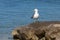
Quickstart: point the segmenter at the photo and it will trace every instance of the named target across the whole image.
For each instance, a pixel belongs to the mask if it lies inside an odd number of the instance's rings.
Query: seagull
[[[34,9],[34,13],[32,17],[31,18],[38,20],[39,16],[38,9]]]

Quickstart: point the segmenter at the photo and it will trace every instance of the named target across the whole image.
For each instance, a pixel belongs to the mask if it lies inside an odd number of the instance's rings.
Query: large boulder
[[[59,40],[60,38],[60,34],[59,36],[60,32],[59,33],[60,29],[60,22],[56,21],[44,22],[40,22],[36,21],[38,22],[34,22],[30,24],[16,28],[12,31],[13,39],[16,40]]]
[[[35,33],[35,29],[31,28],[32,27],[28,27],[24,26],[26,27],[21,27],[16,29],[12,31],[12,34],[14,39],[25,40],[38,40],[38,37],[33,33]]]
[[[50,24],[49,27],[44,31],[46,32],[45,35],[45,39],[48,40],[60,40],[60,24]]]

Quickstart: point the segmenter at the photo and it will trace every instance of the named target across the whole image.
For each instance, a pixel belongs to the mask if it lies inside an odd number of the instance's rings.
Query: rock
[[[58,26],[59,25],[53,24],[47,29],[46,29],[45,33],[46,31],[45,36],[46,40],[60,40],[60,27]],[[56,26],[55,27],[55,25],[56,25]]]
[[[13,39],[16,40],[59,40],[60,39],[60,22],[56,21],[52,21],[42,22],[37,21],[35,22],[34,22],[30,24],[20,27],[16,28],[12,31]],[[57,26],[58,24],[59,26]]]
[[[12,34],[14,39],[17,39],[18,38],[18,39],[20,39],[20,40],[38,40],[38,37],[34,34],[35,30],[32,28],[31,27],[22,27],[20,29],[19,28],[14,30],[14,31],[12,31]],[[14,37],[16,35],[16,37]],[[15,34],[16,33],[16,34]],[[16,38],[17,37],[17,38]]]

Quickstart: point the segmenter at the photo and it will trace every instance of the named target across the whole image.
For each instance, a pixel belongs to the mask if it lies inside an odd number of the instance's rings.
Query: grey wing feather
[[[33,14],[31,18],[33,18],[34,14]]]

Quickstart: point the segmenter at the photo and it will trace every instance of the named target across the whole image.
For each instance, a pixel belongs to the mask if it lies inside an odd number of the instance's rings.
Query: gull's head
[[[38,14],[38,9],[34,9],[35,14]]]
[[[35,12],[38,12],[38,9],[34,9]]]

